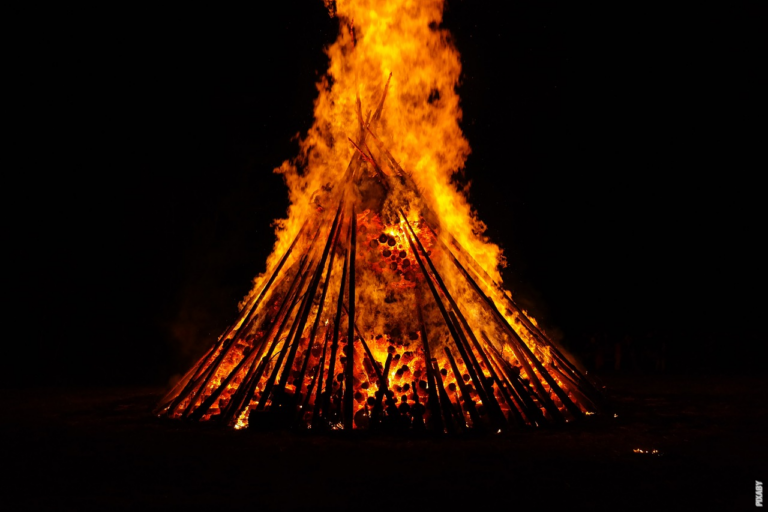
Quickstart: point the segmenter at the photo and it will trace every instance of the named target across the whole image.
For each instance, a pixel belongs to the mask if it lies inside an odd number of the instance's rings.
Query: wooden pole
[[[371,428],[378,428],[379,418],[382,408],[382,400],[385,394],[389,393],[388,385],[389,371],[393,357],[393,353],[388,353],[384,368],[382,379],[378,382],[378,389],[375,395],[375,402],[371,418]]]
[[[379,367],[363,335],[357,326],[355,321],[355,331],[362,344],[367,356],[369,359],[373,367],[376,374],[376,379],[381,379],[382,375],[382,371]],[[349,314],[345,305],[344,307],[344,312]]]
[[[248,405],[251,399],[276,346],[294,308],[299,301],[299,291],[303,288],[303,284],[307,275],[303,268],[306,258],[306,254],[299,272],[292,283],[290,292],[287,294],[278,317],[279,323],[275,323],[257,352],[252,352],[249,356],[253,354],[252,362],[244,378],[229,403],[226,410],[222,412],[221,419],[226,422],[233,418],[243,407]],[[217,391],[219,393],[226,388],[230,380],[236,374],[233,370],[230,375],[219,387]],[[264,348],[269,345],[266,355],[264,355]]]
[[[421,257],[429,264],[434,279],[438,284],[454,311],[461,315],[458,307],[446,288],[424,248],[409,223],[401,209],[400,214],[408,228],[406,235],[413,253],[426,280],[448,328],[455,344],[466,363],[467,368],[479,395],[489,412],[489,416],[497,426],[503,425],[505,421],[500,411],[494,411],[492,403],[485,390],[485,382],[480,380],[472,365],[472,362],[464,348],[460,335],[455,324],[442,301]],[[417,243],[421,251],[421,256],[416,247]]]
[[[465,408],[469,414],[473,424],[473,428],[477,429],[481,429],[482,427],[480,423],[479,415],[476,409],[476,405],[473,400],[466,385],[463,380],[462,375],[449,348],[445,347],[444,351],[449,360],[456,381],[461,393]]]
[[[327,294],[332,275],[333,264],[335,259],[336,249],[343,219],[342,217],[339,222],[333,235],[333,242],[325,280],[322,291],[320,300],[310,336],[310,342],[305,355],[296,389],[297,396],[301,393],[304,377],[311,354],[311,350],[314,346],[314,342],[321,320]],[[307,398],[310,398],[308,393]]]
[[[572,363],[537,325],[533,323],[516,303],[506,292],[503,287],[490,277],[487,273],[463,248],[459,242],[449,234],[450,240],[459,253],[463,255],[477,274],[483,277],[486,282],[491,284],[501,295],[511,310],[518,313],[518,317],[525,326],[541,344],[549,347],[554,359],[558,360],[562,366],[566,368],[573,374],[575,379],[582,382],[582,392],[587,394],[593,403],[602,402],[602,396],[593,382],[589,379]],[[428,228],[452,257],[457,267],[459,267],[473,286],[479,290],[480,288],[443,240],[438,237],[433,228]],[[484,296],[484,292],[480,290],[480,294]]]
[[[323,273],[329,253],[333,244],[336,230],[337,230],[342,209],[343,198],[339,205],[322,254],[311,281],[299,314],[300,316],[299,322],[297,327],[293,334],[293,340],[287,358],[284,370],[274,391],[274,399],[273,404],[279,408],[283,406],[285,386],[292,371],[295,356],[301,341],[305,326],[312,308],[319,283]],[[313,327],[313,331],[310,337],[307,353],[311,347],[318,322],[317,316]],[[294,394],[294,398],[298,398],[298,394]],[[288,344],[290,338],[285,342]],[[297,388],[296,393],[300,391]]]
[[[426,365],[428,384],[428,404],[432,421],[435,425],[435,429],[440,432],[444,431],[441,419],[440,405],[436,388],[436,377],[433,369],[430,363],[431,359],[431,355],[428,340],[421,304],[421,300],[417,301],[417,309],[420,326],[420,334]]]
[[[520,405],[520,410],[524,413],[531,423],[542,425],[549,423],[531,397],[535,396],[535,392],[524,386],[520,379],[519,374],[515,373],[509,364],[490,342],[483,331],[481,333],[491,349],[491,361],[495,363],[500,375],[505,379],[513,395]]]
[[[461,345],[457,345],[460,354],[465,363],[470,379],[475,383],[477,392],[486,409],[489,418],[496,428],[506,427],[506,420],[498,404],[495,399],[492,386],[488,386],[487,380],[466,339],[463,331],[456,317],[455,310],[449,312],[449,314],[461,341]]]
[[[320,418],[320,413],[322,402],[323,378],[326,360],[326,352],[330,337],[330,329],[326,329],[321,359],[319,367],[319,373],[317,389],[315,399],[311,421],[312,428],[317,428],[321,425]],[[310,392],[308,392],[307,399],[308,401]]]
[[[445,430],[449,433],[454,433],[456,429],[463,430],[466,428],[466,422],[463,415],[456,418],[450,398],[445,390],[441,375],[438,368],[436,359],[431,359],[428,363],[432,368],[438,394],[441,404],[443,415]],[[455,420],[456,428],[453,425]]]
[[[330,404],[330,398],[333,391],[333,382],[335,378],[334,372],[335,368],[335,363],[338,347],[339,333],[345,288],[347,272],[348,258],[348,251],[344,262],[340,285],[335,318],[334,323],[333,340],[331,348],[331,354],[330,358],[325,401],[323,405],[323,417],[327,420]]]
[[[346,386],[344,400],[344,430],[352,430],[353,426],[354,395],[353,374],[355,354],[354,346],[355,330],[355,266],[357,226],[355,206],[353,204],[351,219],[349,253],[349,262],[348,316],[347,355],[345,373]]]

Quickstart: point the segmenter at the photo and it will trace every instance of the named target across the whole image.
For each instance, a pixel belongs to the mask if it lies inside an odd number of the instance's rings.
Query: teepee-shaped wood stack
[[[425,205],[413,181],[373,132],[386,98],[386,86],[374,113],[364,122],[358,102],[359,136],[352,143],[356,151],[342,179],[325,193],[317,208],[269,274],[260,292],[252,295],[233,324],[158,405],[157,413],[163,417],[215,422],[239,428],[277,428],[419,430],[457,433],[468,429],[497,431],[516,426],[537,426],[571,421],[595,410],[601,398],[595,387],[448,232],[441,232],[439,218]]]

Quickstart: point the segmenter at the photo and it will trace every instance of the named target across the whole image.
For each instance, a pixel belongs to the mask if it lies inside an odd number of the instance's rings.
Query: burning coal
[[[470,149],[460,130],[461,111],[455,90],[461,70],[459,56],[447,32],[441,29],[442,0],[420,2],[361,0],[327,4],[343,25],[338,40],[327,50],[331,59],[328,75],[319,82],[314,125],[302,140],[300,156],[278,168],[289,188],[291,204],[287,218],[278,222],[277,242],[263,274],[242,302],[239,317],[157,407],[160,416],[218,422],[238,428],[263,425],[319,429],[406,429],[457,432],[469,429],[504,430],[513,425],[532,426],[569,421],[595,409],[600,397],[592,385],[500,285],[501,249],[483,236],[484,227],[450,179],[463,166]]]

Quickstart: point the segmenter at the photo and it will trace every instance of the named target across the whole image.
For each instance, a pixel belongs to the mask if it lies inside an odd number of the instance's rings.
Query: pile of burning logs
[[[386,87],[376,110],[365,122],[358,102],[359,138],[352,142],[356,151],[340,183],[329,194],[328,204],[336,205],[307,220],[262,287],[243,308],[238,319],[158,405],[157,413],[164,417],[217,422],[239,428],[363,429],[389,431],[411,430],[456,433],[469,430],[497,432],[511,428],[563,423],[599,408],[601,397],[594,384],[568,360],[540,329],[449,234],[439,234],[434,213],[420,204],[424,217],[409,221],[407,204],[400,204],[389,223],[390,231],[370,236],[364,250],[375,250],[393,276],[402,277],[405,286],[413,288],[416,300],[408,307],[418,329],[404,335],[362,333],[356,322],[356,263],[358,248],[358,185],[366,169],[387,193],[401,187],[420,197],[414,182],[370,129],[380,115],[386,95]],[[440,251],[473,295],[472,307],[479,310],[488,324],[480,326],[458,304],[469,299],[454,297],[434,262],[433,251]],[[370,134],[390,172],[384,171],[365,142]],[[438,331],[427,329],[426,309],[444,326]]]

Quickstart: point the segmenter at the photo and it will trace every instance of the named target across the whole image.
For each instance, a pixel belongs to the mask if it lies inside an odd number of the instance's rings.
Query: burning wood
[[[337,15],[356,22],[357,38],[344,29],[330,51],[332,80],[323,80],[315,107],[316,123],[301,143],[302,157],[279,168],[292,192],[288,218],[279,222],[278,240],[265,272],[242,303],[239,317],[157,406],[159,416],[217,422],[237,428],[261,425],[281,428],[411,430],[455,433],[470,429],[496,432],[516,426],[536,426],[574,420],[599,408],[600,394],[577,366],[569,360],[500,285],[501,250],[482,236],[483,226],[473,216],[464,196],[452,184],[451,175],[462,167],[469,148],[457,125],[461,115],[455,90],[460,71],[458,54],[438,27],[441,15],[440,2],[406,8],[341,4]]]

